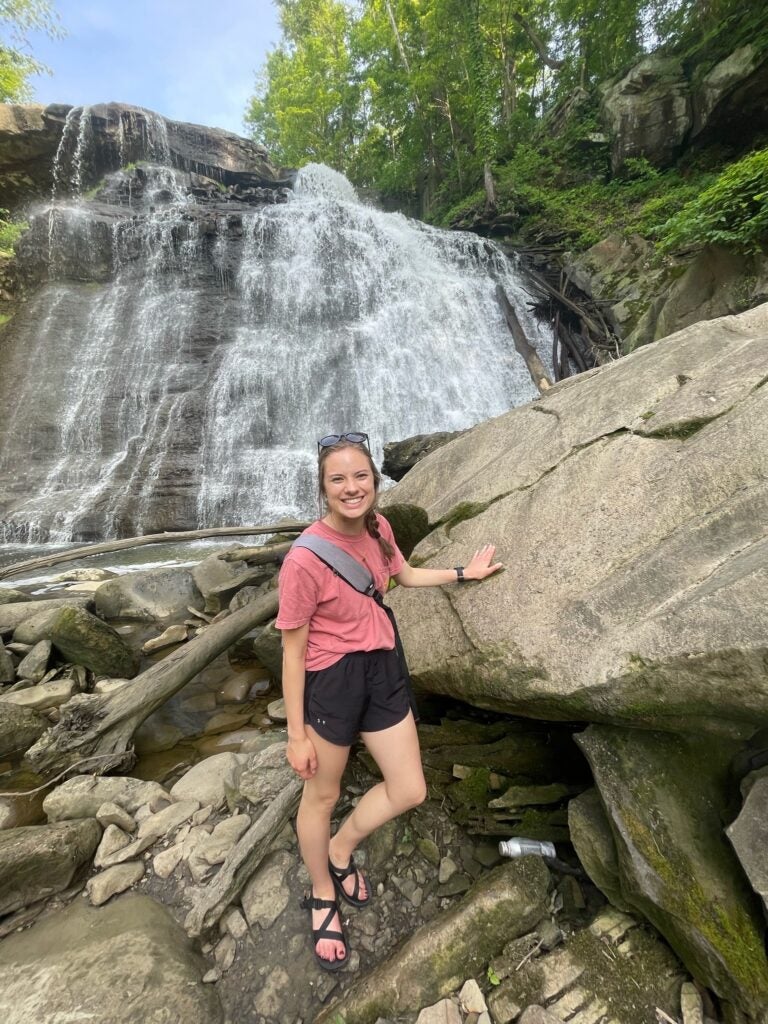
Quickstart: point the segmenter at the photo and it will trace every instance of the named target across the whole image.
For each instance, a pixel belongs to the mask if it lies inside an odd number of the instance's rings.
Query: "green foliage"
[[[487,969],[487,977],[490,984],[494,986],[497,986],[501,984],[501,979],[490,964]]]
[[[29,51],[28,33],[38,29],[53,38],[61,35],[62,31],[50,0],[0,0],[0,102],[19,102],[29,99],[31,94],[27,79],[32,75],[47,72],[48,68],[33,58]]]
[[[17,242],[21,236],[29,226],[27,222],[15,222],[7,219],[9,211],[0,209],[0,258],[9,258],[13,256]]]
[[[666,253],[710,244],[727,245],[748,253],[758,253],[768,241],[768,149],[761,149],[728,166],[710,186],[694,197],[658,228],[661,251]]]

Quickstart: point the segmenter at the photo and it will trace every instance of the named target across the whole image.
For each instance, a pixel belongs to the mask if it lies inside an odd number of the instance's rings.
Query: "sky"
[[[244,134],[243,115],[255,85],[255,78],[268,50],[276,45],[280,36],[276,10],[270,0],[132,0],[52,0],[66,36],[54,41],[39,33],[28,34],[32,55],[50,67],[52,75],[35,76],[30,80],[35,102],[46,104],[57,102],[76,106],[115,101],[143,106],[170,118]]]

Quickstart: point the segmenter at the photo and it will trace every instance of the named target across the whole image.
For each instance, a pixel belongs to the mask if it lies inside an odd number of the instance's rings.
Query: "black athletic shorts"
[[[342,657],[339,661],[324,669],[306,672],[304,694],[304,720],[324,739],[339,746],[350,746],[361,732],[381,731],[397,724],[406,717],[410,709],[409,695],[396,650],[379,649],[369,652],[353,652]]]

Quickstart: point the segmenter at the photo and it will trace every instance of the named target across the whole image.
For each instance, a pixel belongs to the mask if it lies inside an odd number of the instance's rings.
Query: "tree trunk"
[[[124,539],[89,545],[54,554],[27,560],[0,568],[0,579],[38,568],[43,568],[93,555],[134,548],[140,546],[159,543],[172,543],[216,537],[260,535],[303,532],[310,524],[295,522],[271,526],[227,527],[178,532],[171,532]]]
[[[552,383],[540,358],[528,341],[512,306],[501,284],[496,285],[496,296],[502,308],[509,327],[512,333],[516,349],[525,361],[532,379],[541,394],[552,387]]]
[[[278,607],[278,593],[273,591],[246,605],[220,622],[208,627],[197,637],[139,675],[128,685],[109,695],[79,694],[62,706],[60,721],[45,733],[27,753],[26,760],[39,774],[56,774],[85,758],[94,757],[99,773],[118,767],[130,767],[134,760],[131,742],[134,732],[144,720],[229,646],[252,629],[275,615]]]

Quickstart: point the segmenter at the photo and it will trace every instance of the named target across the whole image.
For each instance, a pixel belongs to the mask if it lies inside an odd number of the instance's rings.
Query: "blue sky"
[[[277,43],[280,35],[276,12],[271,0],[223,0],[219,3],[196,0],[52,0],[67,36],[55,41],[33,32],[29,38],[33,55],[51,68],[51,76],[35,76],[31,81],[35,102],[80,105],[116,101],[147,107],[170,118],[243,133],[243,115],[266,51]]]

